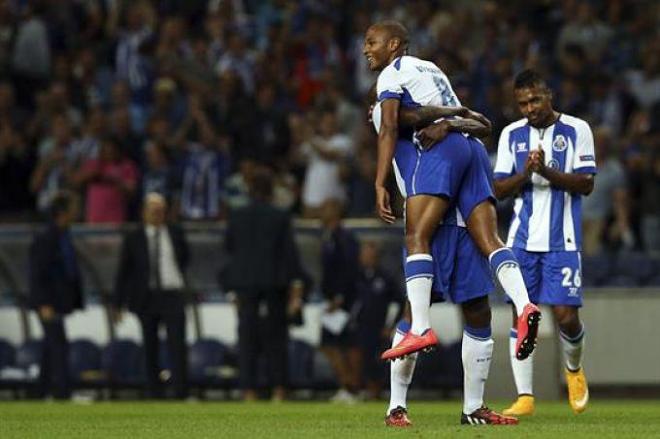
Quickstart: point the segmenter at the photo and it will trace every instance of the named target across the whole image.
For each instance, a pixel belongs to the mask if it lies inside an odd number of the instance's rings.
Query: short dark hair
[[[69,211],[73,202],[73,196],[70,192],[66,191],[59,191],[54,195],[49,207],[49,214],[50,218],[54,220],[58,218],[61,214]]]
[[[547,88],[547,84],[544,78],[536,71],[532,69],[526,69],[516,75],[514,82],[514,89],[530,88],[531,87],[539,86]]]
[[[401,45],[407,49],[409,42],[409,33],[406,27],[401,23],[397,21],[393,20],[384,20],[373,25],[385,30],[389,35],[390,38],[397,38],[401,41]]]

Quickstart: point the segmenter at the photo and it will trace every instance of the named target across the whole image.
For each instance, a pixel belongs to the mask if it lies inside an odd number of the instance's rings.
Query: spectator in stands
[[[168,202],[172,201],[175,195],[177,181],[175,173],[169,157],[169,152],[160,143],[148,143],[145,148],[145,172],[142,179],[141,193],[145,195],[152,192],[161,194]]]
[[[30,179],[35,160],[34,152],[27,144],[20,131],[8,121],[0,117],[0,211],[5,219],[24,220],[29,219],[29,214],[34,204],[33,196],[30,190]]]
[[[42,212],[46,212],[54,195],[59,191],[69,187],[73,171],[74,159],[74,139],[72,135],[70,123],[67,117],[60,114],[53,119],[49,137],[45,138],[39,145],[38,152],[38,163],[32,174],[29,187],[36,196],[37,209]]]
[[[598,184],[594,184],[594,189],[590,196],[583,199],[583,250],[586,255],[595,255],[603,250],[602,242],[620,241],[628,250],[634,246],[634,238],[629,221],[629,213],[630,195],[627,187],[624,170],[619,160],[612,153],[614,145],[611,131],[604,127],[599,127],[594,132],[594,140],[598,170]],[[611,228],[607,226],[612,217],[614,221]]]
[[[203,106],[202,97],[198,95],[191,95],[189,99],[189,117],[183,123],[177,138],[188,139],[183,166],[182,183],[180,200],[182,217],[189,220],[206,220],[219,218],[223,212],[222,208],[223,188],[228,169],[228,162],[225,155],[220,149],[220,144],[214,128]]]
[[[398,306],[399,314],[390,322],[397,322],[402,312],[405,299],[400,288],[391,275],[380,265],[380,250],[375,242],[365,242],[361,244],[360,255],[360,267],[357,284],[357,293],[356,306],[358,310],[357,319],[357,337],[362,359],[362,367],[361,376],[364,380],[368,399],[379,399],[384,379],[385,368],[379,354],[385,350],[395,326],[386,322],[390,305],[395,302]]]
[[[356,325],[357,309],[355,305],[359,263],[359,245],[353,233],[341,226],[343,204],[337,199],[329,199],[321,206],[321,218],[323,229],[321,253],[322,267],[321,290],[326,301],[326,306],[323,312],[322,320],[321,349],[330,362],[337,377],[340,387],[337,393],[332,397],[332,401],[352,403],[360,387],[361,355],[356,338]]]
[[[248,205],[229,211],[225,247],[228,254],[228,263],[221,274],[224,289],[235,293],[239,320],[238,331],[240,384],[243,391],[243,398],[248,401],[257,399],[259,355],[264,353],[268,372],[268,381],[274,400],[284,400],[287,381],[287,368],[288,320],[301,312],[304,274],[301,267],[288,213],[272,206],[273,184],[272,170],[262,167],[255,169],[249,181],[250,199]]]
[[[322,204],[331,199],[336,199],[343,203],[347,198],[345,183],[341,178],[341,167],[352,154],[353,147],[351,138],[339,132],[337,126],[336,114],[334,109],[324,109],[319,115],[317,131],[310,123],[303,127],[305,131],[305,142],[301,146],[301,154],[307,159],[307,166],[302,194],[303,214],[307,217],[318,217]]]
[[[70,387],[68,367],[68,346],[64,321],[66,316],[75,310],[83,308],[82,286],[78,260],[69,227],[78,218],[78,202],[71,193],[57,192],[50,205],[50,221],[46,230],[36,236],[30,248],[29,265],[30,269],[29,290],[31,306],[36,310],[44,333],[42,358],[40,365],[39,389],[43,396],[50,394],[57,399],[68,399],[70,395]]]
[[[165,326],[167,333],[167,345],[171,370],[171,381],[175,398],[182,399],[188,396],[185,303],[185,274],[189,259],[189,252],[183,229],[175,224],[166,224],[167,204],[162,194],[150,193],[145,196],[143,212],[143,224],[126,234],[123,240],[117,274],[115,280],[114,311],[115,321],[121,320],[121,310],[125,306],[139,318],[141,326],[145,352],[147,383],[147,396],[151,398],[160,398],[164,396],[160,378],[159,355],[160,340],[158,335],[161,324]]]
[[[128,220],[128,210],[129,204],[137,189],[139,173],[134,162],[124,156],[120,150],[116,140],[110,137],[105,137],[101,143],[98,159],[90,159],[85,162],[73,178],[75,184],[86,190],[86,222],[93,223],[111,223],[120,224]]]

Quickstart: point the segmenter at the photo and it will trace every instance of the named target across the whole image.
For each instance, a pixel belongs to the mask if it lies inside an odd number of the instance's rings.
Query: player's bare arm
[[[388,223],[392,223],[395,219],[391,207],[389,194],[385,186],[388,177],[391,169],[391,164],[395,149],[398,133],[398,122],[400,102],[395,99],[385,99],[381,105],[382,113],[381,124],[378,137],[378,155],[375,185],[377,209],[379,215],[382,220]]]
[[[492,125],[489,119],[483,115],[466,107],[434,106],[424,106],[413,108],[400,108],[399,123],[402,127],[410,127],[420,129],[432,124],[439,119],[444,118],[459,117],[463,119],[455,119],[456,122],[451,124],[451,131],[459,131],[482,138],[489,136],[492,130]]]
[[[545,154],[543,150],[538,150],[532,157],[532,169],[550,182],[552,186],[569,192],[578,193],[584,195],[588,195],[593,191],[594,183],[594,177],[592,174],[570,173],[565,173],[549,167],[545,165]]]
[[[441,141],[451,132],[459,132],[469,134],[478,137],[486,137],[490,133],[490,129],[478,121],[465,119],[455,120],[443,119],[428,126],[417,132],[416,136],[421,145],[425,148],[429,148]]]

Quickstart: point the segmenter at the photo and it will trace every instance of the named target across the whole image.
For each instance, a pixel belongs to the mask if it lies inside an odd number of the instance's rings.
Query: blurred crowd
[[[386,18],[401,20],[412,32],[412,53],[435,62],[449,75],[462,103],[486,114],[494,123],[493,137],[485,142],[493,151],[501,128],[519,117],[512,93],[512,76],[524,67],[535,67],[551,80],[556,109],[588,120],[595,132],[599,169],[595,192],[584,202],[586,252],[613,247],[660,249],[660,230],[660,5],[653,1],[529,1],[325,0],[0,0],[0,221],[31,221],[47,210],[54,193],[64,188],[78,192],[85,203],[81,220],[91,223],[119,223],[138,219],[144,193],[159,192],[166,197],[179,220],[223,219],[228,209],[246,204],[248,182],[258,166],[267,165],[275,171],[274,203],[298,215],[316,218],[327,199],[340,199],[351,217],[372,216],[376,145],[367,121],[365,96],[375,80],[362,55],[362,35],[371,22]]]

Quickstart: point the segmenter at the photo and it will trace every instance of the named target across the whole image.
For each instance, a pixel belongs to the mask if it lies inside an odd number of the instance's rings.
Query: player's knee
[[[579,333],[581,328],[581,324],[578,313],[577,308],[571,307],[555,307],[553,310],[556,322],[560,330],[564,333],[568,335],[572,335],[574,333]]]
[[[477,328],[490,326],[491,320],[491,310],[487,296],[470,300],[462,304],[463,313],[465,319],[465,323],[469,326]]]

